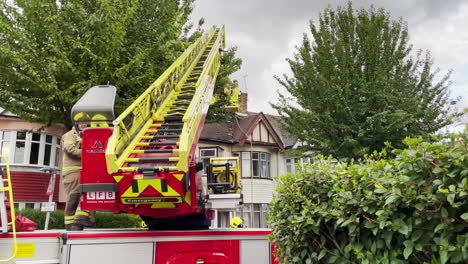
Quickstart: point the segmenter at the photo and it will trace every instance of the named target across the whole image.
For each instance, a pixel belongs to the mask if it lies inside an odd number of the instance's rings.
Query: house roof
[[[200,136],[200,140],[204,140],[227,143],[230,144],[237,144],[244,145],[250,135],[260,122],[262,122],[274,140],[276,145],[280,148],[285,148],[292,147],[296,141],[283,130],[279,128],[279,121],[276,120],[271,116],[266,115],[261,112],[260,113],[252,112],[248,112],[245,114],[236,114],[229,120],[223,122],[210,124],[205,124],[202,132]]]
[[[294,137],[289,133],[285,130],[281,128],[282,123],[281,118],[280,116],[277,116],[265,114],[273,127],[281,138],[284,144],[285,148],[290,148],[294,146],[298,141],[298,139]]]
[[[18,116],[7,110],[1,107],[0,108],[0,117],[11,118],[18,118]]]

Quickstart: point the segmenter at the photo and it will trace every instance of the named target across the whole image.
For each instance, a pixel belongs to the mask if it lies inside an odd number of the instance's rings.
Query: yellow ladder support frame
[[[210,158],[210,164],[224,164],[229,162],[230,163],[236,165],[229,168],[230,170],[234,175],[234,177],[229,179],[230,184],[231,184],[239,188],[234,190],[230,190],[229,193],[233,193],[240,194],[241,192],[240,185],[241,187],[240,161],[239,157],[216,157],[214,158]],[[213,173],[219,177],[219,174],[221,174],[225,173],[226,169],[225,167],[214,167],[213,169]],[[212,192],[211,188],[210,190],[209,189],[210,193]]]
[[[7,158],[1,155],[0,156],[0,162],[3,158],[5,160],[7,176],[7,179],[3,179],[3,175],[1,175],[2,179],[1,178],[2,182],[0,184],[0,192],[4,192],[8,191],[9,195],[10,208],[11,216],[11,222],[7,224],[12,226],[13,239],[13,242],[12,253],[10,257],[6,259],[0,259],[0,262],[8,262],[16,257],[17,252],[18,248],[16,230],[16,222],[15,224],[16,217],[14,205],[13,193],[12,188],[9,162]],[[5,207],[5,201],[0,201],[1,204],[2,202]],[[4,182],[7,182],[7,187],[4,186]],[[3,225],[2,228],[4,227]]]
[[[176,89],[180,89],[188,77],[196,62],[208,45],[213,36],[216,32],[216,28],[214,26],[193,44],[189,46],[181,56],[141,95],[116,119],[113,122],[114,128],[112,136],[109,139],[106,151],[106,156],[107,168],[109,173],[114,173],[118,172],[131,152],[137,145],[139,140],[152,125],[153,121],[163,110],[167,104],[173,100],[171,96]],[[224,27],[219,31],[218,40],[221,35],[224,45]],[[180,168],[178,163],[179,170],[188,171],[188,166],[182,163]],[[207,71],[205,68],[199,78],[206,77]],[[187,154],[181,153],[180,157],[186,158]],[[208,58],[204,65],[209,65]],[[216,73],[219,68],[219,61],[218,63]],[[219,47],[221,47],[218,41],[217,42]]]

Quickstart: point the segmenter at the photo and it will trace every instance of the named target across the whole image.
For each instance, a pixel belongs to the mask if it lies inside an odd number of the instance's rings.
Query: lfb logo
[[[87,200],[111,200],[115,199],[115,193],[113,192],[107,192],[99,191],[97,192],[88,192],[87,195]]]
[[[95,141],[93,145],[92,146],[93,149],[99,149],[97,148],[101,149],[104,148],[101,142],[102,141]]]

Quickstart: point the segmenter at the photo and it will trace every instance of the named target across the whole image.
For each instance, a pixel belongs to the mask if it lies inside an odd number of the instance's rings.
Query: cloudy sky
[[[249,95],[249,110],[276,113],[268,104],[277,100],[277,90],[285,91],[272,76],[290,72],[285,59],[292,57],[295,51],[295,47],[301,44],[302,34],[308,31],[309,20],[317,21],[319,13],[327,6],[347,5],[345,0],[198,0],[192,16],[193,21],[198,21],[199,17],[204,17],[206,26],[225,24],[226,30],[227,46],[238,46],[238,56],[244,61],[241,70],[232,76],[238,80],[242,91],[247,91]],[[442,73],[453,70],[451,92],[454,97],[462,96],[460,107],[468,107],[468,0],[360,0],[353,0],[354,7],[368,7],[372,4],[377,7],[384,7],[396,20],[400,17],[407,22],[410,35],[410,40],[415,49],[431,50],[434,61],[434,66],[439,67]]]

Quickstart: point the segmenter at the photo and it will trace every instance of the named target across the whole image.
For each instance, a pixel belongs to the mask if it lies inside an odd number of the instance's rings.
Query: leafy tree
[[[409,43],[408,29],[402,20],[391,20],[390,14],[383,9],[374,8],[354,10],[350,1],[347,7],[326,8],[321,15],[317,24],[310,22],[311,38],[304,34],[303,42],[292,59],[287,59],[292,71],[292,76],[276,77],[280,84],[285,87],[292,97],[281,94],[279,102],[271,104],[282,117],[285,123],[285,129],[305,143],[320,150],[324,154],[331,154],[339,158],[355,158],[382,148],[385,141],[390,141],[395,147],[402,147],[401,141],[407,136],[426,136],[453,122],[447,118],[452,110],[450,105],[456,103],[449,99],[450,72],[439,78],[432,67],[433,63],[429,51],[423,54],[420,50],[415,58],[411,57],[413,47]]]
[[[210,106],[210,110],[208,113],[206,121],[209,123],[214,123],[229,119],[232,116],[227,107],[232,103],[229,100],[224,94],[224,89],[226,88],[231,89],[237,86],[237,82],[230,79],[229,76],[240,69],[242,63],[242,59],[236,57],[237,46],[235,46],[228,49],[224,52],[221,57],[221,66],[215,84],[214,93],[218,99]]]
[[[184,50],[192,40],[188,33],[192,24],[188,23],[194,0],[28,0],[0,1],[0,94],[0,106],[5,108],[18,115],[23,119],[47,124],[62,123],[71,126],[69,114],[73,105],[88,88],[98,84],[111,84],[117,87],[118,98],[116,108],[121,110],[130,103],[156,79]]]

